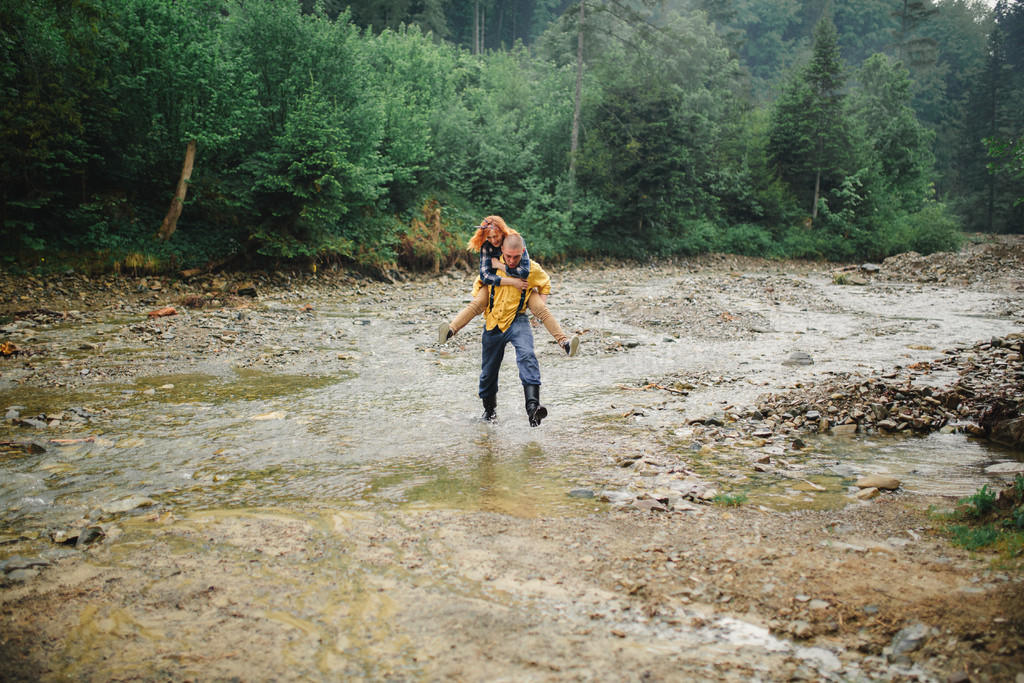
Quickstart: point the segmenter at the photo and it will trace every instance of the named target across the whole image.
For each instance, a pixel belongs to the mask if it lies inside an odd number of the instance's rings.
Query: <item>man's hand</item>
[[[527,281],[517,278],[501,277],[501,286],[511,286],[516,288],[521,291],[525,291],[527,287]]]

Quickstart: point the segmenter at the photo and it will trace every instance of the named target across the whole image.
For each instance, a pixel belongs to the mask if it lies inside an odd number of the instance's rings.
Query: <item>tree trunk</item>
[[[579,127],[581,108],[581,98],[583,63],[583,42],[584,0],[580,0],[580,9],[577,54],[577,68],[575,94],[574,110],[571,133],[570,162],[569,176],[570,188],[569,204],[568,209],[571,222],[576,180],[576,165],[578,146]]]
[[[816,172],[816,176],[814,196],[814,203],[812,209],[812,220],[816,219],[818,210],[818,204],[820,193],[820,180],[821,174],[820,170]]]
[[[176,230],[177,221],[181,213],[193,167],[197,144],[195,140],[191,140],[187,145],[185,158],[180,178],[168,212],[159,229],[158,238],[166,242]]]
[[[472,53],[475,55],[479,54],[479,49],[480,21],[479,0],[474,3],[473,45]]]

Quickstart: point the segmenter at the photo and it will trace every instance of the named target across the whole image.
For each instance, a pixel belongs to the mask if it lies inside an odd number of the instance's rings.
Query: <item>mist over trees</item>
[[[877,258],[909,249],[925,252],[953,248],[964,231],[1024,232],[1024,1],[896,0],[833,4],[820,0],[585,0],[585,6],[561,0],[176,0],[0,0],[0,236],[6,261],[28,263],[35,255],[59,253],[113,266],[130,254],[148,254],[173,268],[232,258],[312,261],[339,258],[362,263],[437,263],[442,253],[458,248],[480,217],[497,212],[527,236],[532,253],[545,258],[597,255],[641,257],[719,250],[766,256]],[[581,79],[577,151],[570,155],[577,76]]]

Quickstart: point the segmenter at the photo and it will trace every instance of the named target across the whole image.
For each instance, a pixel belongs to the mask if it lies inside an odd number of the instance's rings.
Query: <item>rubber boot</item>
[[[480,419],[483,422],[490,422],[496,420],[496,395],[482,399],[483,403],[484,411]]]
[[[530,427],[535,427],[540,426],[541,422],[548,414],[547,408],[540,404],[539,389],[540,391],[540,385],[523,385],[524,391],[526,412],[529,418]]]

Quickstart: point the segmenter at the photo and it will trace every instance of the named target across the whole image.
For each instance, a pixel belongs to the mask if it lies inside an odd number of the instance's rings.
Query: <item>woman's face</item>
[[[484,234],[486,240],[496,247],[501,247],[503,240],[503,236],[500,230],[491,226],[490,228],[485,229]]]

